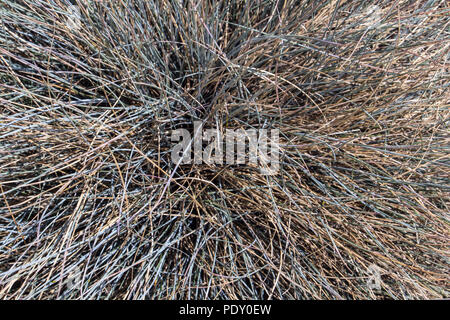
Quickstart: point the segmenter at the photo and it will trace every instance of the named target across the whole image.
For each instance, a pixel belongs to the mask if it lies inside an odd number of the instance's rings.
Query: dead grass
[[[80,29],[68,29],[68,2],[61,0],[0,0],[0,297],[4,299],[255,299],[373,299],[377,298],[412,299],[449,297],[449,135],[449,9],[447,1],[376,1],[369,7],[366,1],[112,1],[76,1],[81,13]],[[277,176],[262,176],[256,168],[237,166],[179,165],[171,163],[169,130],[189,125],[198,120],[220,128],[279,128],[282,142],[281,171]],[[375,266],[381,275],[381,289],[372,289],[367,283]]]

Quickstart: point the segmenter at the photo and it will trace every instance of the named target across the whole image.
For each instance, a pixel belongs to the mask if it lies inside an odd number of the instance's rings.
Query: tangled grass
[[[150,299],[424,299],[449,297],[449,84],[450,10],[446,0],[350,1],[239,0],[215,1],[73,0],[80,13],[76,16],[68,0],[0,0],[0,299]],[[170,129],[192,126],[194,120],[223,131],[228,128],[275,128],[280,130],[281,166],[278,175],[265,176],[252,166],[239,165],[174,164],[170,159]],[[369,284],[379,274],[380,288]]]

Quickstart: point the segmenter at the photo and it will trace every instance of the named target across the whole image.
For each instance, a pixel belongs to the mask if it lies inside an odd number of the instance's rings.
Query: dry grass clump
[[[449,94],[449,5],[445,0],[353,1],[242,1],[212,1],[76,0],[79,16],[67,0],[0,0],[0,299],[80,298],[85,299],[271,299],[361,299],[376,298],[417,299],[449,297]],[[281,166],[278,175],[262,176],[256,167],[241,165],[173,164],[170,158],[170,129],[191,127],[194,121],[203,121],[206,126],[220,128],[278,128],[281,136]],[[368,285],[377,272],[380,276],[380,288]]]

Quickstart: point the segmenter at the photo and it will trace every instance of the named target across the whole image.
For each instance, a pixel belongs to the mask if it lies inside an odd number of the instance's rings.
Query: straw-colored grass
[[[168,1],[120,0],[74,1],[80,12],[79,21],[65,0],[0,0],[0,299],[270,299],[424,299],[449,297],[449,84],[450,10],[446,0],[352,1],[240,1]],[[190,127],[195,120],[220,129],[279,128],[281,142],[280,173],[270,176],[261,175],[257,167],[242,165],[173,164],[171,157],[170,129]],[[369,284],[379,274],[380,288]]]

